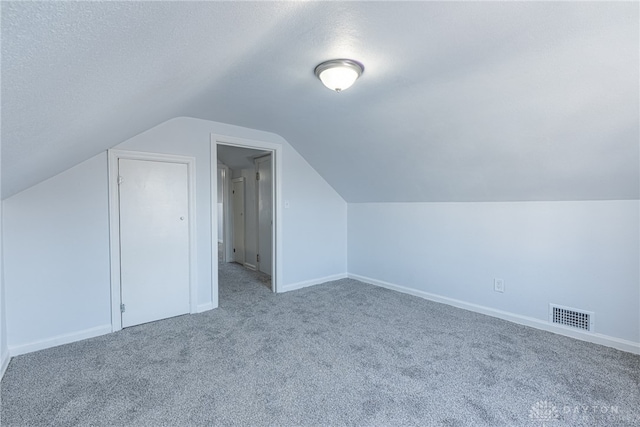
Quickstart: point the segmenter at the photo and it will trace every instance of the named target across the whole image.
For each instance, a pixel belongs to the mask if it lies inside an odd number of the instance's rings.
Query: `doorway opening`
[[[216,173],[212,173],[212,189],[217,192],[217,206],[211,210],[214,215],[212,229],[216,231],[216,238],[211,240],[216,244],[212,275],[215,290],[214,295],[218,295],[218,263],[223,266],[229,263],[234,263],[271,280],[261,280],[273,293],[277,292],[280,274],[279,241],[278,236],[280,229],[277,209],[280,196],[279,174],[281,150],[281,146],[277,144],[212,135],[212,164],[216,165]]]

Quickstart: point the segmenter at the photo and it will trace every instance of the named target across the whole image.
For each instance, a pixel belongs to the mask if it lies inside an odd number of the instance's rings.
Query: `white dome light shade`
[[[334,91],[339,92],[348,88],[353,85],[353,84],[362,73],[365,68],[359,63],[349,59],[337,59],[324,62],[318,65],[315,69],[315,74],[322,82],[326,87]]]

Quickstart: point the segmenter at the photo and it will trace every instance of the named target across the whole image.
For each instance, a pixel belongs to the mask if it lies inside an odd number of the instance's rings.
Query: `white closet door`
[[[126,327],[188,313],[190,305],[189,266],[189,229],[188,168],[187,164],[140,160],[119,159],[120,250],[121,274],[121,300],[124,305],[122,316],[122,326]]]

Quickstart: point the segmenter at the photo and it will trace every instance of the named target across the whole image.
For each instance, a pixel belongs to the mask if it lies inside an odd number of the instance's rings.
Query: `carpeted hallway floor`
[[[1,426],[101,425],[164,426],[208,425],[295,426],[342,425],[383,426],[413,425],[426,426],[640,426],[640,356],[551,334],[350,280],[342,280],[278,295],[272,294],[263,284],[268,278],[234,264],[223,264],[220,273],[220,308],[201,314],[184,316],[129,328],[124,331],[13,358],[1,384]]]

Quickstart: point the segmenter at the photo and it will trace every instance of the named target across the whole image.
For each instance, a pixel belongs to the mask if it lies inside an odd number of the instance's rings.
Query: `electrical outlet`
[[[494,279],[494,291],[502,293],[505,291],[504,279],[496,279],[498,278]]]

